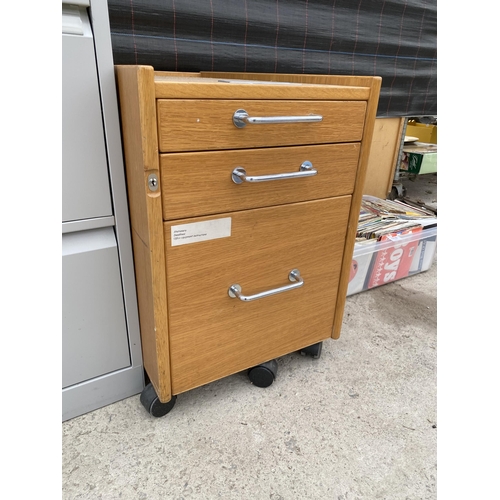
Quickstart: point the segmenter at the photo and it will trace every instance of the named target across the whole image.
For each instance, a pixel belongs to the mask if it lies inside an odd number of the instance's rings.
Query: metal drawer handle
[[[233,123],[236,127],[241,128],[245,127],[248,124],[276,124],[285,123],[322,122],[323,117],[320,115],[290,116],[281,116],[259,117],[250,117],[244,109],[238,109],[233,115]]]
[[[228,295],[232,298],[237,298],[242,301],[247,302],[266,297],[301,287],[303,286],[304,282],[300,275],[299,269],[293,269],[288,276],[289,281],[294,282],[290,285],[283,286],[281,287],[251,295],[246,296],[241,293],[241,286],[238,284],[234,284],[229,287],[228,291]]]
[[[246,171],[243,167],[236,167],[232,173],[232,179],[234,183],[239,184],[246,182],[253,183],[288,179],[306,177],[314,176],[318,173],[313,167],[312,163],[308,161],[304,161],[300,167],[298,172],[293,172],[255,176],[247,176]]]

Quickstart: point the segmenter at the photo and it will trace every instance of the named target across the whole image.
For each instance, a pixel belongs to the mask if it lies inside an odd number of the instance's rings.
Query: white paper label
[[[173,226],[171,228],[171,245],[176,246],[210,240],[227,237],[231,236],[231,217],[212,220],[201,222],[191,223]]]

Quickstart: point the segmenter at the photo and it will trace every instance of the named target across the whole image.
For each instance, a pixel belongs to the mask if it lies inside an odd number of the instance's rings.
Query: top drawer
[[[308,101],[252,100],[209,100],[157,99],[160,152],[204,151],[211,150],[316,144],[358,141],[362,139],[366,107],[366,101]],[[300,122],[247,124],[239,129],[233,122],[233,115],[238,110],[245,110],[250,117],[302,117],[310,115],[318,115],[322,117],[321,121],[308,123]]]

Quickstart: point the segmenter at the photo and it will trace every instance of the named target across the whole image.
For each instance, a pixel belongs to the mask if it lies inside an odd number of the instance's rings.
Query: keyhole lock
[[[150,174],[148,177],[148,186],[151,191],[155,191],[158,189],[159,183],[156,174]]]

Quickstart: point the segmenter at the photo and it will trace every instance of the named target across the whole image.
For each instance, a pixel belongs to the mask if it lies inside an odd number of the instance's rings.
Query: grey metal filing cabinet
[[[144,386],[144,380],[126,189],[108,14],[107,0],[72,0],[62,4],[62,421],[67,420],[141,392]]]

